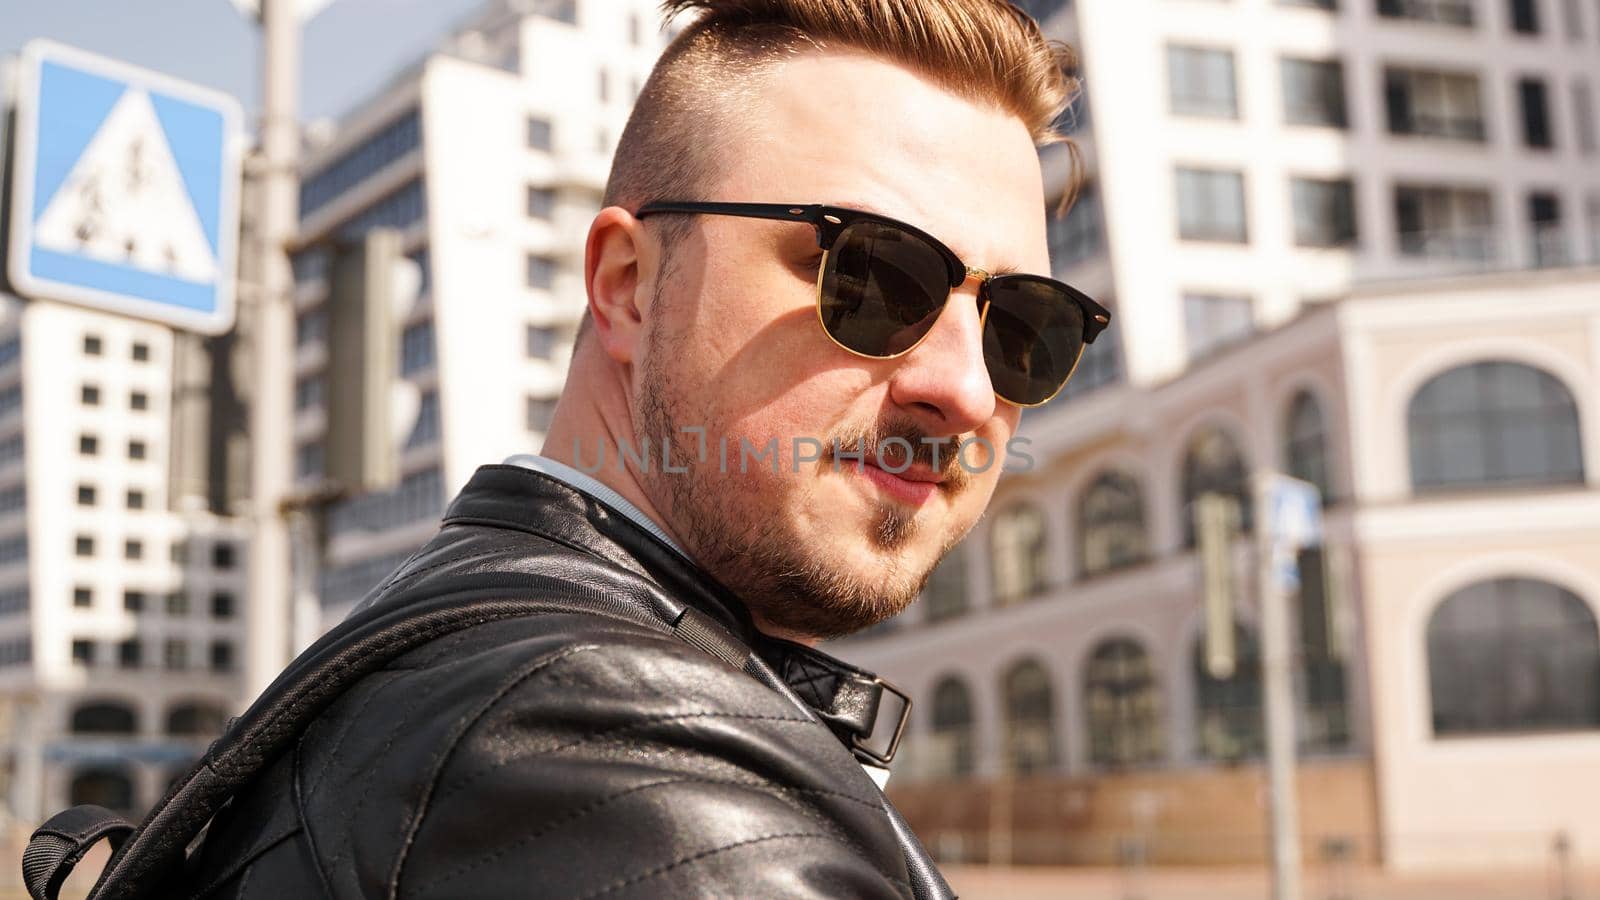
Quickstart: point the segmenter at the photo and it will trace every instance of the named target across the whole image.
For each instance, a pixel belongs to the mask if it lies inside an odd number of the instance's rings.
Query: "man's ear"
[[[641,273],[653,256],[642,223],[623,207],[611,206],[600,211],[591,224],[586,243],[585,266],[586,287],[595,338],[611,359],[623,365],[630,365],[637,359],[642,337],[642,324],[649,298],[641,289]]]

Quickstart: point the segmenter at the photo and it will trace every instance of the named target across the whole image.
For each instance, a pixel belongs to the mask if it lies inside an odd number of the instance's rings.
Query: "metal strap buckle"
[[[871,731],[864,736],[858,733],[850,735],[850,745],[853,752],[858,758],[881,767],[888,767],[896,754],[908,723],[912,702],[906,693],[883,679],[873,676],[872,681],[879,690],[879,700]],[[878,747],[868,742],[879,735],[885,712],[884,697],[898,698],[900,704],[892,733],[888,737],[885,747],[879,738]]]

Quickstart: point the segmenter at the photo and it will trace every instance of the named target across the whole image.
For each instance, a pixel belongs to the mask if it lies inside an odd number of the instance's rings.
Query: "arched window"
[[[991,538],[994,589],[996,605],[1002,606],[1020,602],[1043,590],[1047,585],[1046,562],[1047,531],[1044,515],[1037,507],[1025,503],[1012,506],[998,515],[993,523]]]
[[[1502,578],[1473,584],[1447,597],[1433,612],[1427,626],[1427,652],[1434,735],[1438,736],[1600,728],[1600,630],[1592,611],[1580,597],[1555,584],[1523,578]]]
[[[1291,476],[1316,485],[1325,504],[1333,497],[1329,473],[1326,420],[1320,404],[1310,390],[1301,390],[1290,402],[1286,419],[1283,450],[1286,471]]]
[[[170,709],[167,719],[167,732],[172,735],[214,737],[223,732],[228,716],[226,710],[216,703],[187,702],[175,705]]]
[[[69,791],[69,803],[74,806],[86,804],[99,805],[118,812],[130,812],[133,807],[133,782],[127,771],[119,767],[90,769],[76,774],[70,782]]]
[[[1194,502],[1205,493],[1218,493],[1234,499],[1238,503],[1240,528],[1248,533],[1252,524],[1253,512],[1249,494],[1247,466],[1236,442],[1229,433],[1218,427],[1209,427],[1197,432],[1190,441],[1184,457],[1182,476],[1182,515],[1186,546],[1193,547],[1195,542]]]
[[[1102,473],[1085,490],[1078,504],[1079,559],[1082,573],[1089,576],[1136,564],[1149,557],[1149,544],[1146,530],[1144,504],[1140,485],[1132,476],[1115,471]]]
[[[1260,655],[1253,632],[1236,623],[1234,627],[1234,670],[1228,678],[1214,678],[1207,667],[1204,634],[1197,638],[1192,656],[1195,680],[1198,752],[1204,758],[1220,760],[1237,760],[1259,756],[1263,752],[1262,695]]]
[[[968,611],[966,552],[964,544],[952,548],[931,573],[922,593],[923,600],[926,605],[926,620],[931,623],[959,616]]]
[[[970,693],[966,685],[959,677],[950,676],[943,679],[933,691],[932,725],[933,737],[929,755],[928,771],[936,777],[954,777],[970,774],[974,767],[974,726]]]
[[[1047,672],[1041,664],[1033,660],[1026,660],[1014,665],[1003,679],[1005,722],[1005,762],[1008,773],[1025,774],[1049,770],[1057,764],[1057,745],[1055,736],[1053,695]]]
[[[1162,708],[1159,684],[1150,657],[1137,641],[1126,638],[1114,638],[1103,641],[1095,647],[1087,663],[1084,682],[1084,702],[1092,763],[1102,766],[1122,766],[1159,761],[1165,754],[1165,738],[1162,726]]]
[[[133,709],[126,704],[108,701],[85,704],[73,710],[71,721],[71,731],[75,734],[107,734],[130,735],[137,733],[137,716]]]
[[[1584,479],[1580,432],[1575,403],[1570,392],[1558,379],[1539,369],[1513,362],[1491,361],[1456,367],[1428,381],[1411,399],[1408,414],[1412,484],[1416,491],[1510,484],[1581,483]]]

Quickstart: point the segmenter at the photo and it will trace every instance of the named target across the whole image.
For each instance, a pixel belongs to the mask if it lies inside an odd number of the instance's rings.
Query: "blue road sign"
[[[221,333],[233,326],[242,132],[239,103],[227,95],[50,42],[33,41],[24,49],[18,87],[8,274],[12,286],[25,297],[71,302],[206,333]]]
[[[1321,493],[1316,486],[1302,480],[1280,475],[1272,475],[1266,486],[1267,493],[1268,531],[1276,576],[1287,590],[1298,587],[1299,575],[1296,554],[1300,549],[1322,543]]]

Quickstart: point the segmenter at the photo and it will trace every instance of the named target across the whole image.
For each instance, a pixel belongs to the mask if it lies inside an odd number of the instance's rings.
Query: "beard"
[[[647,466],[639,473],[640,483],[657,508],[670,515],[673,529],[697,564],[739,597],[764,626],[787,634],[822,639],[845,636],[892,618],[915,601],[934,567],[909,562],[906,551],[924,528],[907,508],[891,502],[875,502],[865,538],[878,552],[883,564],[868,577],[850,570],[776,510],[777,479],[791,478],[791,487],[804,492],[823,466],[845,467],[826,450],[811,473],[758,462],[747,473],[706,463],[694,442],[673,441],[668,458],[677,471],[669,473]],[[674,381],[662,368],[671,357],[659,326],[651,332],[641,370],[646,387],[636,401],[634,438],[637,446],[659,446],[661,439],[682,436],[678,426],[713,425],[693,418],[690,405],[674,389]],[[878,449],[888,437],[903,437],[912,449],[912,462],[934,463],[932,447],[921,439],[926,435],[911,422],[899,422],[893,428],[868,427],[824,440],[826,447]],[[944,490],[953,495],[965,487],[971,476],[943,449]],[[935,563],[964,535],[950,535],[935,557]],[[707,428],[707,441],[715,443],[715,432]],[[727,435],[730,446],[738,437]]]

